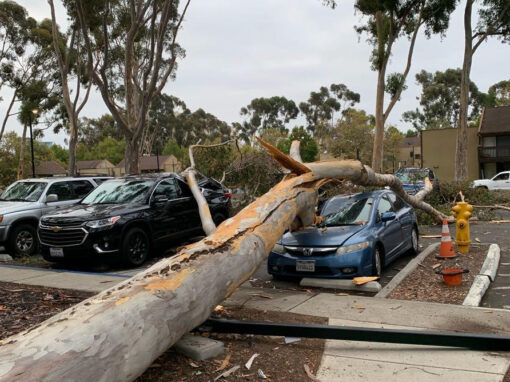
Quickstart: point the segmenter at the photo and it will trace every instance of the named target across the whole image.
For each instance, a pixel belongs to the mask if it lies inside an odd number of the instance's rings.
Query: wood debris
[[[315,382],[321,382],[318,378],[314,376],[309,367],[307,364],[304,364],[304,369],[309,379]]]
[[[240,368],[240,367],[241,366],[237,365],[219,375],[216,377],[215,377],[214,381],[216,381],[221,378],[226,378],[232,374]]]
[[[220,366],[215,370],[216,372],[224,370],[228,365],[231,358],[231,354],[228,354],[222,362]]]
[[[376,276],[370,276],[368,277],[356,277],[352,280],[355,285],[362,285],[372,281],[378,280],[380,278]]]

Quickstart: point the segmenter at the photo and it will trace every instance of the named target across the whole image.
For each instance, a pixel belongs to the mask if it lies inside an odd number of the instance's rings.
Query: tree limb
[[[293,159],[301,163],[303,162],[303,161],[300,154],[300,141],[296,140],[293,140],[291,144],[289,156]]]

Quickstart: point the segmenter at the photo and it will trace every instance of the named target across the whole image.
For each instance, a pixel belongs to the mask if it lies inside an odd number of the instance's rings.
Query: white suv
[[[32,254],[38,248],[38,241],[36,232],[39,219],[42,215],[52,212],[58,208],[70,206],[78,202],[103,181],[106,177],[82,177],[78,178],[64,177],[56,177],[52,178],[41,178],[21,180],[10,185],[0,196],[0,245],[5,246],[8,252],[15,255]]]
[[[474,188],[484,188],[490,190],[510,190],[510,171],[505,171],[497,174],[491,179],[482,179],[473,181],[472,186]]]

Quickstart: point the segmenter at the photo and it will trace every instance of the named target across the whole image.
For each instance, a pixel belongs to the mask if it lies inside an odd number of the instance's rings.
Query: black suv
[[[49,261],[58,261],[89,257],[121,259],[126,265],[136,266],[141,265],[148,257],[150,249],[170,244],[175,241],[203,234],[197,204],[185,180],[178,174],[155,174],[151,175],[131,176],[109,180],[103,183],[76,205],[42,217],[39,223],[38,232],[44,258]],[[229,216],[231,194],[213,179],[204,178],[199,183],[202,191],[208,202],[214,222],[218,224]]]

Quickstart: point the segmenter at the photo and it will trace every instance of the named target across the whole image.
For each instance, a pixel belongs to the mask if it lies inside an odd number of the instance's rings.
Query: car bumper
[[[98,259],[116,257],[120,251],[120,243],[121,233],[120,229],[113,228],[109,230],[95,231],[89,231],[83,242],[77,245],[58,245],[58,243],[54,243],[50,244],[41,242],[41,248],[43,256],[49,260],[66,260],[90,258]],[[55,256],[52,252],[51,248],[61,248],[64,256]]]
[[[351,278],[359,276],[370,275],[372,271],[372,266],[371,262],[372,254],[372,250],[370,246],[365,249],[342,255],[312,256],[307,257],[303,256],[297,256],[287,253],[279,254],[272,251],[268,258],[267,265],[269,274],[280,276],[296,277],[333,278]],[[311,272],[307,271],[296,271],[296,261],[314,261],[315,271]],[[349,268],[354,270],[348,272]]]

